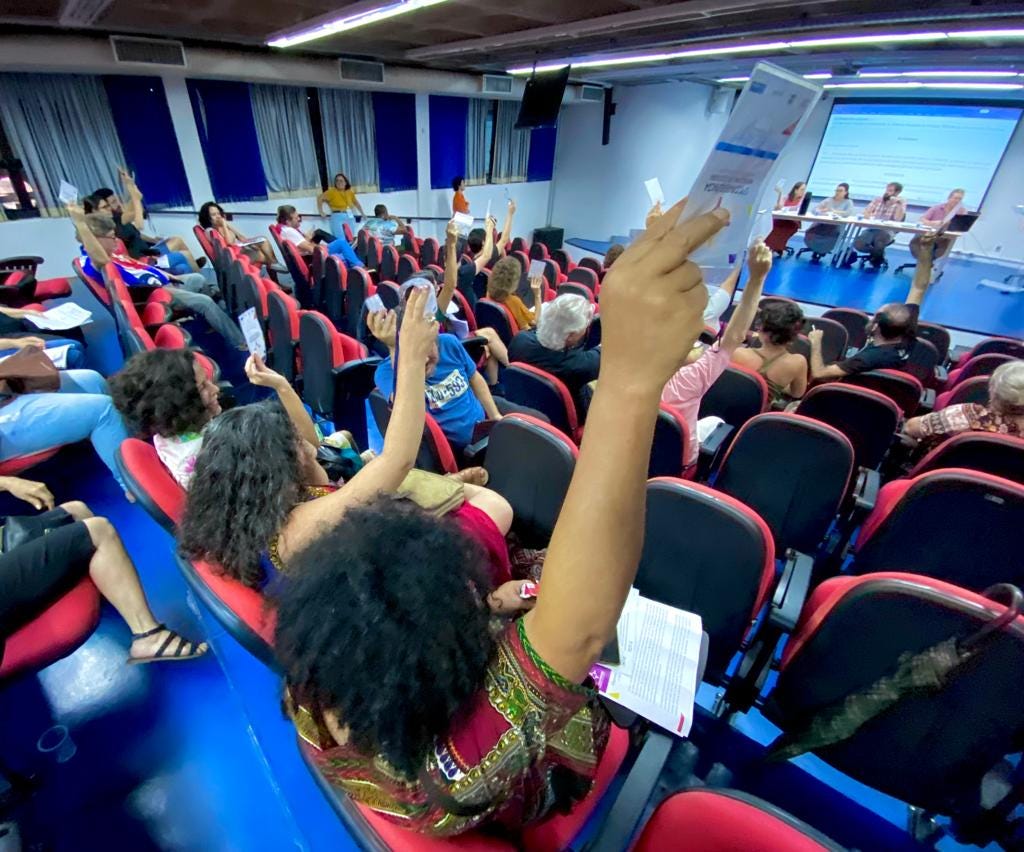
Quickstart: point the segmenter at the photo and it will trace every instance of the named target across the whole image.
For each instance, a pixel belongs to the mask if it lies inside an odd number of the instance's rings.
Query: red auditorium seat
[[[906,418],[914,416],[920,406],[924,388],[921,382],[914,376],[901,371],[889,369],[879,369],[850,375],[841,380],[846,383],[869,388],[889,397],[898,405]]]
[[[753,418],[740,429],[722,462],[715,484],[716,489],[743,502],[761,516],[772,531],[777,552],[792,548],[813,555],[828,531],[850,486],[854,469],[854,449],[848,438],[832,426],[796,414],[766,413]]]
[[[301,314],[299,322],[299,337],[302,356],[302,399],[316,412],[333,421],[336,429],[349,429],[360,446],[366,446],[366,427],[363,404],[374,386],[374,370],[381,359],[368,357],[366,347],[353,338],[338,332],[327,317],[315,311],[308,311]]]
[[[1018,483],[1024,483],[1024,438],[992,433],[971,431],[953,435],[935,447],[917,463],[909,473],[907,478],[913,478],[927,472],[944,468],[962,468],[990,474]]]
[[[528,257],[532,260],[548,260],[550,257],[547,247],[544,243],[536,242],[529,247]]]
[[[530,250],[530,244],[524,237],[514,237],[511,242],[511,252],[522,252],[528,254]]]
[[[134,438],[127,438],[116,451],[116,461],[128,490],[136,499],[141,507],[161,526],[173,535],[183,516],[186,496],[185,492],[160,460],[155,449],[151,443]]]
[[[83,267],[81,258],[80,256],[73,259],[72,264],[73,269],[78,277],[86,286],[95,297],[109,310],[111,309],[111,300],[104,283],[100,279],[99,281],[88,275]]]
[[[673,794],[662,802],[645,825],[630,852],[663,852],[670,849],[674,852],[738,852],[755,849],[783,852],[840,852],[844,849],[808,825],[769,803],[747,793],[728,789],[694,788]]]
[[[821,347],[822,357],[825,364],[831,364],[843,359],[849,346],[847,329],[841,322],[825,317],[806,317],[803,323],[803,334],[805,335],[813,328],[823,332]]]
[[[372,236],[368,236],[366,240],[366,257],[365,262],[368,269],[372,272],[376,272],[380,270],[383,259],[383,246],[379,238]]]
[[[974,356],[963,365],[952,371],[949,375],[945,389],[950,390],[954,388],[962,381],[972,378],[990,376],[1002,364],[1018,360],[1011,355],[999,353],[987,353]]]
[[[215,250],[209,234],[201,225],[197,224],[193,226],[193,232],[200,246],[210,261],[211,265],[215,263]]]
[[[558,265],[560,272],[567,276],[577,267],[575,263],[566,249],[558,249],[551,253],[551,257]]]
[[[488,487],[503,495],[513,507],[515,520],[512,528],[527,546],[547,546],[575,468],[578,448],[566,435],[551,425],[527,415],[509,414],[496,423],[490,432],[485,463],[489,476]]]
[[[223,574],[217,572],[210,564],[203,562],[191,562],[179,556],[177,562],[180,570],[190,589],[229,634],[259,660],[272,669],[277,670],[277,663],[272,649],[277,615],[262,594]]]
[[[579,425],[575,403],[571,394],[565,384],[552,374],[524,362],[513,362],[504,370],[502,378],[506,397],[509,401],[528,407],[545,415],[554,426],[578,444],[583,432]]]
[[[310,308],[312,304],[312,288],[309,268],[306,261],[293,244],[283,240],[281,246],[286,265],[293,281],[293,294],[303,308]]]
[[[955,388],[943,392],[937,395],[934,408],[937,412],[951,405],[967,403],[976,403],[987,406],[989,380],[989,376],[979,376],[972,378],[964,379],[957,384]]]
[[[381,250],[381,260],[378,269],[378,281],[397,281],[398,275],[399,254],[394,245],[382,245]]]
[[[595,296],[599,295],[600,289],[597,273],[593,270],[582,266],[578,266],[568,273],[567,278],[569,283],[582,284],[592,291]]]
[[[882,487],[874,509],[861,527],[854,550],[853,572],[863,574],[886,570],[910,572],[940,579],[976,590],[982,590],[995,583],[1011,582],[1024,587],[1024,568],[1019,557],[1020,530],[1024,528],[1024,485],[982,472],[956,468],[944,468],[925,473],[911,479],[895,480]]]
[[[579,295],[595,306],[598,304],[594,292],[587,285],[574,282],[565,282],[557,286],[556,296],[567,294]]]
[[[391,310],[397,310],[401,299],[399,285],[391,280],[382,280],[377,286],[376,293],[380,298],[386,309]]]
[[[582,257],[578,264],[578,267],[589,269],[593,271],[597,277],[600,284],[606,271],[601,260],[597,258],[589,257]]]
[[[693,480],[697,473],[697,464],[688,465],[691,438],[686,422],[677,411],[661,403],[655,428],[648,470],[648,477],[680,477]]]
[[[64,445],[25,455],[12,457],[0,462],[0,476],[15,476],[54,457]]]
[[[416,259],[412,254],[402,254],[398,261],[396,282],[401,284],[410,279],[417,276],[420,272],[420,266]]]
[[[700,402],[699,417],[717,416],[737,430],[752,418],[768,410],[769,396],[766,381],[761,375],[731,364],[711,386]]]
[[[98,626],[101,606],[101,596],[90,578],[85,578],[38,616],[5,639],[0,666],[0,682],[44,668],[72,653],[85,642]]]
[[[922,322],[918,322],[917,329],[917,336],[928,341],[935,346],[939,356],[939,363],[944,365],[947,360],[951,343],[951,337],[949,331],[942,326],[934,323]]]
[[[34,256],[8,258],[0,260],[0,289],[4,290],[4,304],[10,307],[21,307],[29,303],[70,296],[72,291],[69,278],[55,278],[42,280],[36,279],[37,267],[43,263],[43,258]],[[32,278],[34,282],[29,290],[25,287]]]
[[[871,321],[871,316],[865,312],[850,308],[833,308],[824,312],[822,317],[843,325],[848,335],[848,348],[859,349],[866,345],[867,339],[867,328]]]
[[[357,340],[362,340],[368,332],[365,328],[364,311],[365,300],[376,293],[376,289],[367,271],[360,267],[353,267],[347,271],[345,298],[346,331],[349,336]]]
[[[774,587],[776,576],[775,549],[770,529],[758,514],[739,501],[706,486],[674,478],[663,477],[651,479],[647,485],[644,545],[635,583],[642,595],[699,615],[710,641],[705,681],[721,685],[729,665]]]
[[[566,280],[566,276],[561,271],[555,261],[548,259],[544,261],[544,275],[547,285],[552,291],[556,290],[558,286]]]
[[[847,436],[854,448],[856,466],[874,470],[878,468],[893,442],[902,414],[895,402],[887,396],[871,389],[831,382],[814,387],[800,401],[796,413],[831,425]]]
[[[319,309],[327,316],[337,329],[342,330],[344,326],[345,306],[345,295],[347,279],[347,269],[343,261],[336,257],[328,255],[324,262],[324,276],[322,288],[322,305]]]
[[[923,338],[918,338],[913,341],[908,360],[897,369],[915,377],[921,382],[923,387],[937,389],[941,387],[946,380],[947,376],[944,368],[942,368],[938,350],[931,342]]]
[[[272,363],[273,369],[280,373],[292,384],[301,373],[300,352],[299,346],[300,336],[300,317],[302,313],[296,300],[289,295],[279,290],[272,290],[267,297],[268,316],[267,327],[269,342],[268,350]]]
[[[477,301],[475,314],[478,325],[482,328],[492,327],[506,345],[510,344],[512,339],[520,330],[511,312],[505,305],[487,298],[482,298]]]
[[[438,241],[435,238],[429,237],[423,240],[420,252],[420,264],[424,267],[434,264],[443,263],[443,259]]]
[[[990,338],[980,342],[961,357],[957,363],[957,367],[962,367],[975,357],[988,354],[999,354],[1008,355],[1016,359],[1024,359],[1024,342],[1010,338]]]
[[[479,328],[477,320],[474,312],[465,296],[460,291],[456,290],[452,293],[453,301],[457,304],[459,311],[459,318],[468,323],[470,333],[475,333]]]
[[[895,672],[903,655],[916,655],[952,639],[968,644],[982,640],[981,631],[991,631],[968,665],[959,667],[943,687],[917,690],[903,697],[839,742],[813,749],[820,758],[853,779],[929,813],[950,816],[955,824],[960,820],[982,834],[965,841],[984,846],[990,839],[982,808],[987,806],[998,823],[1000,790],[1011,793],[1007,815],[1018,801],[1012,783],[996,780],[1003,756],[1018,751],[1024,728],[1024,705],[1020,700],[1019,673],[1024,667],[1024,619],[1018,616],[1019,598],[1012,609],[973,592],[923,576],[888,572],[857,577],[845,576],[826,580],[814,590],[782,655],[776,685],[764,703],[763,714],[790,736],[816,716],[839,707],[848,696],[859,693]],[[982,795],[983,778],[995,769],[992,781]]]
[[[238,282],[236,311],[240,314],[251,308],[255,308],[257,319],[262,327],[266,329],[268,314],[268,289],[264,279],[250,271],[245,271]]]

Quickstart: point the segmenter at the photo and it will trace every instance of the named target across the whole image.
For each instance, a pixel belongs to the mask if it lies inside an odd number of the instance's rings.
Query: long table
[[[772,219],[783,219],[811,225],[824,224],[839,226],[841,230],[836,246],[831,253],[831,263],[834,267],[840,265],[856,238],[863,230],[875,228],[894,232],[921,235],[933,233],[936,229],[922,224],[868,219],[857,217],[836,217],[825,214],[802,214],[780,211],[772,211]],[[945,256],[949,256],[956,239],[966,233],[948,230],[943,233],[943,238],[950,238],[950,244]]]

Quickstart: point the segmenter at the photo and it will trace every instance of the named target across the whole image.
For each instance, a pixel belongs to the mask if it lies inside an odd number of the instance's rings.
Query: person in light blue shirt
[[[379,203],[374,209],[374,216],[367,219],[363,225],[369,234],[379,239],[382,245],[395,245],[397,235],[404,236],[407,232],[407,224],[399,217],[390,215],[387,206]]]

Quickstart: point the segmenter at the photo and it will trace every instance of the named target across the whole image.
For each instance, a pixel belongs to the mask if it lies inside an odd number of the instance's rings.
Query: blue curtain
[[[464,97],[429,95],[429,123],[431,187],[435,189],[450,189],[452,178],[466,173],[466,139],[469,104],[469,99]]]
[[[192,200],[161,77],[111,76],[102,77],[103,84],[128,168],[134,172],[137,184],[144,194],[146,207],[191,206]]]
[[[252,108],[248,83],[189,79],[187,85],[213,191],[219,203],[267,199],[267,186]]]
[[[547,127],[532,130],[527,169],[527,181],[548,181],[552,179],[554,162],[557,131],[556,127]]]
[[[380,191],[385,192],[412,189],[417,187],[416,117],[415,96],[411,94],[376,92],[372,94]]]

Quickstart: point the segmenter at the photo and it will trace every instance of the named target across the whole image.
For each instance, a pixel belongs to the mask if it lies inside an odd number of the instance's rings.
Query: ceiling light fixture
[[[733,76],[735,77],[718,78],[716,82],[721,83],[746,83],[751,78],[748,76]],[[833,75],[827,72],[819,72],[821,73],[804,74],[802,77],[809,80],[818,80],[831,79]]]
[[[903,90],[918,89],[963,90],[980,91],[1014,91],[1024,89],[1024,84],[1000,83],[977,83],[950,81],[941,82],[900,81],[902,82],[850,82],[830,84],[825,84],[823,88],[828,89],[899,89]]]
[[[990,78],[1013,78],[1020,75],[1014,71],[962,70],[929,70],[925,71],[910,71],[904,72],[882,71],[859,71],[857,76],[861,78]]]
[[[274,35],[266,42],[268,46],[282,48],[290,47],[351,30],[446,2],[448,0],[398,0],[383,6],[376,2],[357,4],[349,8],[344,16],[321,19],[322,23],[308,25],[301,29]]]
[[[741,83],[749,81],[750,77],[748,76],[738,76],[734,77],[719,78],[717,81],[719,83]]]
[[[802,75],[804,79],[811,80],[819,80],[832,79],[833,75],[828,72],[822,72],[818,73],[814,73],[806,74]]]
[[[936,42],[948,39],[974,40],[995,39],[1024,39],[1024,29],[1008,29],[1004,30],[976,30],[952,32],[932,31],[924,32],[884,33],[799,39],[766,43],[728,45],[667,52],[575,60],[563,60],[545,65],[523,66],[508,69],[507,74],[524,75],[562,69],[571,64],[574,69],[601,68],[702,57],[724,56],[741,53],[776,53],[788,50],[793,50],[862,45]],[[824,77],[809,77],[809,79],[829,79]]]

